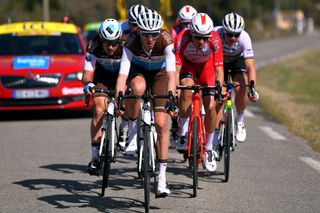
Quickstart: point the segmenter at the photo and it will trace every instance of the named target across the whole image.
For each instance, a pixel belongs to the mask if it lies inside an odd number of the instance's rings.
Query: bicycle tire
[[[109,175],[111,166],[112,159],[111,152],[111,142],[112,144],[111,132],[113,129],[112,123],[113,119],[114,118],[110,115],[107,115],[106,119],[107,123],[107,128],[105,131],[106,136],[104,141],[103,154],[102,153],[103,159],[103,164],[102,177],[102,181],[101,196],[104,196],[105,192],[105,188],[109,187],[108,186]]]
[[[149,127],[145,125],[143,128],[144,139],[143,148],[143,177],[144,195],[144,200],[145,212],[149,212],[150,206],[150,172],[149,170],[150,166],[150,162],[149,143],[151,142],[150,139],[150,127]]]
[[[224,137],[224,147],[223,151],[224,159],[224,182],[228,182],[229,178],[230,162],[230,148],[232,141],[232,126],[231,109],[227,109],[226,114],[226,123]]]
[[[199,122],[197,117],[195,117],[193,121],[193,126],[192,124],[193,129],[192,133],[191,150],[191,157],[192,168],[193,184],[193,197],[196,197],[197,195],[198,181],[198,148],[199,140],[198,142],[199,137],[198,128],[198,124]]]

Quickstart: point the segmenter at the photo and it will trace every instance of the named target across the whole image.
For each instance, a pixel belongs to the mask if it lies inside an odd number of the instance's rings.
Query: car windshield
[[[8,34],[0,35],[0,55],[31,55],[36,54],[34,55],[45,54],[82,54],[83,52],[80,42],[76,34],[62,33],[58,35],[35,35],[21,36],[17,36],[13,34]]]

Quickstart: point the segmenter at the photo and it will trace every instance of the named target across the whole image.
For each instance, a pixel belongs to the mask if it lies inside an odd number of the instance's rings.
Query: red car
[[[81,81],[85,57],[85,44],[82,36],[77,26],[68,23],[50,22],[25,22],[21,23],[16,23],[0,25],[0,111],[13,110],[36,110],[59,109],[82,110],[87,110],[84,103],[83,86]]]

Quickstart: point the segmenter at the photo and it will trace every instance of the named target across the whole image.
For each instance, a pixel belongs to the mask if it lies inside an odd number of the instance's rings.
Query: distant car
[[[86,42],[88,42],[88,41],[93,39],[97,34],[98,36],[98,30],[101,24],[101,22],[92,22],[85,24],[83,30],[83,34],[82,34]]]
[[[36,110],[59,109],[82,110],[87,110],[84,103],[83,86],[81,81],[85,57],[85,45],[84,40],[77,26],[73,24],[56,22],[23,22],[0,25],[0,111],[13,110]]]

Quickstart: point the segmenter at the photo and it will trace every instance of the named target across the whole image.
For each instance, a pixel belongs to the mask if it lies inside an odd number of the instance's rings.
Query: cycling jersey
[[[221,40],[219,36],[216,32],[212,31],[210,37],[202,49],[198,49],[193,45],[190,29],[185,29],[177,36],[175,46],[176,64],[181,66],[180,78],[188,77],[192,77],[194,80],[198,80],[201,84],[209,85],[213,85],[215,80],[215,72],[213,72],[215,66],[216,67],[223,66],[223,62],[222,45]]]
[[[226,43],[224,38],[225,34],[223,32],[223,28],[222,26],[218,26],[213,29],[219,34],[223,44],[223,49],[224,61],[227,62],[235,61],[237,58],[242,57],[245,59],[253,59],[254,57],[254,52],[253,52],[251,39],[249,35],[246,31],[243,30],[238,38],[236,43],[234,45],[230,45]]]
[[[160,69],[164,69],[167,71],[175,71],[175,57],[173,53],[173,44],[172,39],[168,32],[164,30],[161,30],[160,33],[152,50],[149,52],[144,51],[139,35],[135,33],[131,33],[125,45],[121,61],[120,70],[120,74],[128,75],[130,68],[132,62],[139,67],[149,71],[159,71]]]
[[[119,71],[122,52],[123,48],[120,45],[117,50],[113,56],[108,56],[105,51],[100,40],[98,35],[97,37],[90,41],[87,46],[87,53],[85,61],[84,70],[94,72],[93,82],[97,87],[102,88],[114,89],[118,75]],[[104,94],[98,94],[98,93],[93,95],[95,96],[106,95]]]

